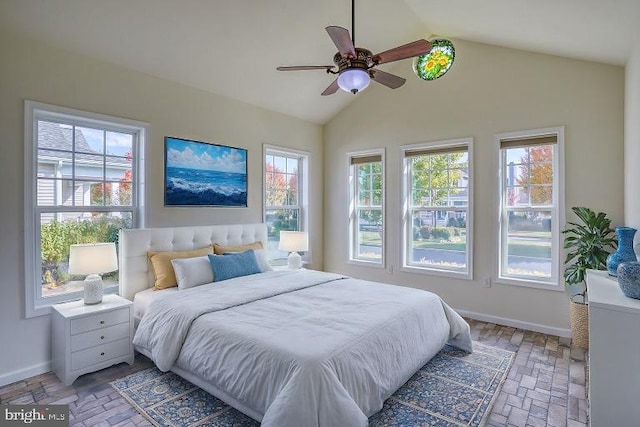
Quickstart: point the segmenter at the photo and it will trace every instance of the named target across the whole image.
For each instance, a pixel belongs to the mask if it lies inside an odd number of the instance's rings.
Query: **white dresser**
[[[65,385],[70,385],[80,375],[102,369],[118,363],[125,362],[133,365],[134,359],[134,354],[132,342],[133,336],[133,311],[131,302],[116,295],[104,295],[102,303],[94,305],[85,305],[82,300],[52,306],[52,369]]]
[[[625,296],[620,289],[616,279],[609,276],[606,271],[588,270],[587,281],[589,305],[589,387],[590,421],[591,427],[635,427],[640,425],[640,300],[632,299]]]

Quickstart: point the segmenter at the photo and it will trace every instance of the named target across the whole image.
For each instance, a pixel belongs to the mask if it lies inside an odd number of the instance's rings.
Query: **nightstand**
[[[51,314],[52,322],[52,369],[65,385],[71,385],[78,376],[105,368],[118,363],[125,362],[131,365],[134,361],[134,354],[132,342],[133,336],[133,311],[131,302],[119,296],[110,294],[103,297],[103,301],[99,304],[86,306],[82,300],[52,306]]]

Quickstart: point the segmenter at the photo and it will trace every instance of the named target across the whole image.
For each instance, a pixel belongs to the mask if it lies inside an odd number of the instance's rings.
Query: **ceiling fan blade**
[[[377,69],[369,70],[372,75],[373,80],[390,88],[394,89],[398,88],[403,85],[406,81],[406,79]]]
[[[311,70],[322,69],[329,70],[334,68],[334,66],[332,65],[323,65],[321,66],[280,66],[276,68],[279,71],[290,71]]]
[[[335,79],[322,93],[321,95],[324,96],[330,95],[335,93],[339,88],[337,79]]]
[[[340,53],[345,56],[348,56],[352,58],[356,57],[355,49],[348,30],[342,27],[336,26],[327,26],[326,30],[332,40]]]
[[[380,64],[392,62],[429,53],[432,46],[428,40],[421,39],[374,55],[372,59],[375,63]]]

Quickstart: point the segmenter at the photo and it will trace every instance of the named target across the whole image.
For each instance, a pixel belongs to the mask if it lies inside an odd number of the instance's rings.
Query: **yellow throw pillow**
[[[213,244],[214,250],[215,255],[221,255],[227,252],[243,252],[252,249],[254,250],[263,249],[262,242],[258,241],[250,244],[238,245],[222,246],[216,243]]]
[[[155,279],[154,289],[159,290],[177,286],[177,281],[171,261],[173,259],[194,258],[192,257],[204,256],[213,252],[213,248],[210,244],[209,246],[199,249],[183,251],[166,251],[162,252],[152,251],[148,251],[148,258],[151,264]]]

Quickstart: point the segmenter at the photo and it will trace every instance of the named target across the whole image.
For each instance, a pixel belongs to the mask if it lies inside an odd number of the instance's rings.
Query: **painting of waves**
[[[165,137],[165,206],[212,206],[247,207],[247,150],[231,147],[170,137]]]

